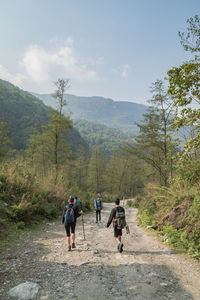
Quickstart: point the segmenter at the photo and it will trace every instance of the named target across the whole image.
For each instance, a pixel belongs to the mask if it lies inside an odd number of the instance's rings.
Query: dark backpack
[[[97,198],[96,202],[97,206],[97,209],[100,210],[102,209],[102,202],[101,198]]]
[[[119,207],[116,210],[116,225],[117,229],[121,229],[125,228],[126,224],[125,214],[125,210],[123,208]]]
[[[64,216],[65,218],[65,224],[70,224],[74,222],[75,222],[74,206],[71,206],[71,207],[67,205],[66,207],[66,211]]]

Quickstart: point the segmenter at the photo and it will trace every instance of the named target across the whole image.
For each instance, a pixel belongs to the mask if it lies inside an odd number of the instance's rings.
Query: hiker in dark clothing
[[[65,224],[66,233],[67,237],[66,238],[66,242],[68,246],[68,251],[71,251],[71,248],[75,248],[75,235],[76,219],[83,213],[82,209],[79,214],[78,207],[79,206],[75,206],[74,203],[74,198],[72,197],[70,197],[68,201],[69,204],[65,206],[62,217],[62,223]],[[72,238],[72,245],[71,247],[71,243],[70,234]]]
[[[123,243],[121,242],[122,230],[126,225],[125,215],[125,211],[124,208],[119,205],[120,203],[120,201],[117,197],[115,200],[115,206],[112,210],[106,226],[108,228],[112,222],[113,221],[114,232],[114,236],[116,240],[117,244],[117,248],[120,253],[123,251]]]
[[[98,198],[96,199],[94,199],[94,206],[96,210],[96,222],[97,224],[99,220],[99,222],[101,221],[101,217],[102,203],[102,198],[100,198],[100,194],[98,194]]]

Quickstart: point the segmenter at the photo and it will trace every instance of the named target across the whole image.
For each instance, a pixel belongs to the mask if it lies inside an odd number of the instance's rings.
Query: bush
[[[144,226],[155,225],[155,221],[154,223],[153,221],[149,214],[148,210],[139,210],[139,212],[137,218],[139,225]]]
[[[17,221],[16,227],[17,225],[17,229],[24,229],[25,227],[25,223],[22,221],[18,222]]]
[[[163,227],[163,232],[167,238],[168,239],[168,243],[173,246],[178,247],[179,247],[183,246],[181,240],[181,236],[180,231],[179,231],[175,228],[174,228],[172,224],[169,223],[168,225]]]

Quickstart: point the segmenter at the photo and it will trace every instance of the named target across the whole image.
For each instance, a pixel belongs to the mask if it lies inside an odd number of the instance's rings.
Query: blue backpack
[[[65,219],[65,224],[69,224],[74,222],[75,220],[74,210],[74,206],[70,207],[68,205],[66,206]]]

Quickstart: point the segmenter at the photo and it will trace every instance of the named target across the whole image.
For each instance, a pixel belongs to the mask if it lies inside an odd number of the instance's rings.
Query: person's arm
[[[96,199],[94,199],[94,206],[96,210],[97,208],[97,206]]]
[[[113,208],[110,214],[110,216],[107,223],[106,227],[109,227],[112,222],[112,221],[115,216],[116,212],[115,213],[115,208]]]
[[[64,225],[65,218],[66,206],[65,207],[63,211],[62,218],[62,222]]]
[[[75,218],[77,218],[81,216],[82,214],[82,210],[79,214],[79,210],[77,206],[76,206],[74,210],[75,216]]]

